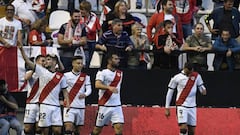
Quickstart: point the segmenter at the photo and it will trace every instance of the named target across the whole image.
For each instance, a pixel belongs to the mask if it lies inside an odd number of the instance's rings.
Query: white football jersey
[[[39,77],[35,74],[37,73],[33,73],[32,77],[28,80],[27,90],[28,88],[27,97],[27,102],[32,103],[38,103],[39,99],[40,91],[39,92],[39,87],[36,87],[37,83],[39,84]],[[27,72],[31,72],[33,71],[29,71]]]
[[[99,71],[97,72],[96,76],[96,80],[100,80],[105,85],[110,85],[114,79],[116,75],[119,77],[120,77],[120,81],[118,83],[116,87],[118,91],[118,93],[112,93],[111,97],[108,100],[105,104],[105,106],[114,106],[121,105],[120,96],[120,92],[122,79],[123,75],[122,72],[118,73],[116,72],[118,71],[112,71],[108,69],[103,69],[105,70]],[[101,99],[104,94],[106,91],[107,90],[99,89],[99,99]]]
[[[82,85],[78,90],[78,92],[73,95],[75,97],[71,97],[69,94],[69,100],[71,98],[73,98],[73,100],[71,104],[70,103],[70,107],[79,108],[85,108],[85,98],[81,98],[80,100],[79,95],[82,94],[86,94],[84,95],[89,96],[91,94],[92,90],[91,85],[90,78],[87,74],[85,77],[81,77],[79,76],[83,73],[76,74],[72,72],[68,72],[64,74],[65,77],[67,81],[68,86],[67,91],[68,89],[68,93],[70,93],[70,92],[75,84],[76,84],[77,81],[82,82],[82,84]],[[85,81],[83,82],[81,81]]]
[[[192,88],[190,92],[183,103],[182,106],[191,107],[195,107],[196,105],[196,99],[197,87],[200,91],[206,88],[205,87],[203,84],[203,81],[201,76],[199,73],[196,78],[190,78],[191,80],[195,79],[195,81]],[[189,79],[189,77],[182,71],[183,72],[179,73],[172,78],[168,86],[171,89],[177,89],[177,94],[176,101],[177,101],[179,97],[183,91],[183,90],[185,87]]]
[[[61,78],[60,77],[59,75],[56,75],[56,73],[57,72],[53,73],[49,71],[45,68],[37,64],[36,63],[35,72],[39,77],[39,83],[40,97],[41,95],[42,94],[47,95],[45,99],[44,99],[42,103],[53,105],[59,106],[59,94],[62,89],[67,88],[66,78],[64,76]],[[42,91],[47,84],[54,78],[52,77],[56,77],[56,79],[61,79],[59,82],[49,93],[43,93]]]

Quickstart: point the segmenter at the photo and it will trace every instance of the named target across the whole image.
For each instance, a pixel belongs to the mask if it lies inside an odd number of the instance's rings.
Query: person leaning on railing
[[[204,53],[211,50],[212,50],[212,44],[210,39],[203,34],[204,27],[202,23],[197,23],[194,27],[194,34],[187,37],[186,41],[183,45],[182,49],[183,51],[187,51],[187,57],[188,61],[192,63],[194,66],[194,70],[199,71],[206,71],[208,70],[207,59],[207,53]]]
[[[223,29],[220,36],[216,39],[213,45],[213,48],[215,52],[214,62],[213,63],[214,69],[215,71],[224,70],[233,71],[235,68],[235,55],[240,52],[240,44],[233,38],[231,38],[230,31],[227,29]]]

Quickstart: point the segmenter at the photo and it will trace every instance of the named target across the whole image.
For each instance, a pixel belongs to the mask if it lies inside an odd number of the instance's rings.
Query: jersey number
[[[46,113],[40,113],[40,116],[39,114],[40,119],[46,119]]]

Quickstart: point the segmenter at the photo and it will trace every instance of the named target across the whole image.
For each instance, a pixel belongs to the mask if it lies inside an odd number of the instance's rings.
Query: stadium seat
[[[94,51],[90,64],[89,68],[100,68],[101,67],[102,57],[102,52],[98,51]]]
[[[53,47],[60,47],[59,43],[58,45],[58,41],[57,37],[58,39],[58,34],[59,30],[55,30],[51,33],[51,37],[53,40]]]
[[[60,29],[61,25],[69,21],[71,17],[70,18],[70,13],[67,11],[61,10],[57,10],[55,11],[50,14],[49,21],[49,27],[52,31]]]
[[[203,24],[204,26],[204,34],[207,36],[211,37],[211,34],[206,25],[205,20],[205,19],[207,15],[202,15],[199,20],[199,22]],[[214,21],[210,20],[210,26],[213,27],[213,22]]]

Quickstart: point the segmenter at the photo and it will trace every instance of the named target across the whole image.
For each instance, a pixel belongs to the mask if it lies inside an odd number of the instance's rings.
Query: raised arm
[[[17,44],[17,45],[19,49],[26,64],[32,69],[36,68],[35,67],[35,64],[28,58],[24,51],[22,43],[18,41]]]

